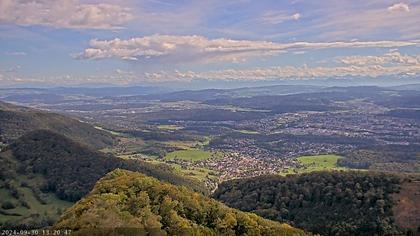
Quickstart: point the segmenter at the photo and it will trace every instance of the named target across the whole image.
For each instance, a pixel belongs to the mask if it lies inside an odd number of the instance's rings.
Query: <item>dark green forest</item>
[[[296,229],[288,225],[264,219],[254,214],[242,212],[228,207],[217,201],[186,188],[161,182],[154,178],[137,173],[123,170],[116,170],[108,174],[97,183],[92,192],[68,210],[53,227],[60,229],[64,228],[74,230],[76,234],[85,235],[145,235],[149,234],[156,235],[273,235],[291,235],[308,235],[303,231]]]
[[[399,192],[401,182],[401,178],[390,174],[359,172],[317,172],[299,175],[290,175],[285,177],[277,176],[264,176],[247,179],[229,181],[221,184],[212,197],[225,203],[231,207],[255,213],[266,218],[288,223],[311,232],[327,235],[396,235],[404,233],[394,222],[392,210],[393,205],[392,194]]]
[[[62,199],[72,201],[77,201],[91,190],[97,180],[110,171],[119,168],[140,172],[174,184],[189,186],[194,189],[199,191],[206,192],[205,188],[189,179],[182,177],[171,172],[171,167],[164,165],[155,165],[137,160],[124,160],[109,154],[100,153],[73,141],[59,134],[44,130],[41,130],[28,133],[9,146],[15,158],[19,160],[20,164],[18,171],[23,174],[32,172],[44,175],[47,181],[43,187],[43,191],[53,191]]]
[[[164,164],[156,165],[137,160],[124,160],[109,154],[105,154],[95,151],[89,147],[73,141],[62,135],[45,130],[39,130],[25,134],[0,153],[0,184],[1,190],[0,195],[6,199],[0,199],[1,208],[0,219],[0,228],[38,228],[48,226],[55,222],[57,216],[61,215],[61,211],[90,192],[97,180],[116,168],[120,168],[143,173],[171,183],[188,187],[202,193],[209,193],[203,184],[195,180],[175,174],[172,168]],[[6,219],[1,219],[3,215]]]
[[[360,149],[344,154],[345,158],[338,160],[338,165],[356,169],[368,169],[376,171],[402,172],[415,173],[420,173],[420,145],[384,145],[382,146],[371,146],[366,148]]]

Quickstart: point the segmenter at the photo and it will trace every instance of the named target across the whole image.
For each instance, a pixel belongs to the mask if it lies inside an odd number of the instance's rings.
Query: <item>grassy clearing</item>
[[[177,172],[178,173],[185,176],[194,178],[199,180],[200,181],[205,181],[206,179],[210,179],[217,180],[217,177],[215,176],[215,172],[205,168],[196,168],[196,167],[185,169],[180,166],[180,165],[175,164],[171,165],[174,167]]]
[[[112,135],[125,137],[128,136],[129,136],[129,135],[122,133],[106,129],[102,127],[99,126],[95,126],[93,127],[99,130],[108,132],[112,134]]]
[[[175,173],[179,174],[179,175],[195,179],[199,181],[203,182],[207,180],[212,180],[216,182],[218,181],[217,173],[214,171],[204,168],[193,167],[183,168],[181,165],[172,163],[168,165],[170,165],[173,169],[174,168]],[[160,160],[147,159],[146,161],[149,163],[158,165],[160,164],[169,164]]]
[[[184,128],[185,127],[174,125],[158,125],[157,128],[163,130],[179,130]]]
[[[24,187],[18,187],[18,190],[22,195],[23,200],[29,205],[29,209],[20,205],[19,201],[15,198],[5,189],[1,189],[0,194],[1,199],[0,202],[1,203],[8,201],[12,202],[16,207],[12,209],[6,210],[2,209],[3,213],[4,212],[8,214],[4,214],[0,213],[0,223],[3,223],[7,221],[18,221],[30,217],[34,214],[47,215],[54,218],[58,218],[61,214],[63,212],[73,204],[73,203],[61,200],[56,197],[54,193],[49,193],[45,194],[46,205],[37,200],[34,193],[30,188]]]
[[[201,142],[197,141],[166,141],[168,142],[164,142],[164,144],[181,149],[189,150],[194,149],[198,146],[200,146],[202,145]]]
[[[259,132],[251,130],[236,130],[239,132],[245,134],[259,134]]]
[[[217,156],[220,154],[216,153],[213,153],[209,151],[206,151],[198,149],[191,149],[187,150],[181,150],[172,152],[167,154],[165,157],[166,160],[171,160],[176,158],[179,159],[195,162],[194,161],[204,160],[209,158],[213,156]]]
[[[348,170],[348,168],[340,167],[337,166],[337,161],[343,157],[335,155],[316,155],[312,156],[302,156],[297,158],[301,165],[301,167],[290,169],[285,171],[280,174],[284,175],[291,174],[305,173],[317,171],[340,170]]]
[[[210,137],[203,137],[203,139],[202,140],[190,141],[171,141],[161,142],[164,144],[181,149],[189,150],[194,149],[198,149],[208,145],[211,139]]]

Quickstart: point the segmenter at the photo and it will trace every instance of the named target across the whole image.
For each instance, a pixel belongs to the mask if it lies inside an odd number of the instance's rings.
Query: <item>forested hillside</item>
[[[230,208],[221,203],[185,188],[161,182],[156,179],[137,173],[121,170],[115,170],[99,181],[91,193],[67,211],[54,227],[60,229],[65,228],[74,230],[82,235],[122,235],[137,235],[150,233],[154,235],[274,235],[307,235],[303,231],[293,228],[288,225],[275,222],[261,218],[254,214],[246,213]]]
[[[403,172],[420,173],[420,145],[383,145],[381,146],[374,146],[362,149],[355,150],[344,154],[345,158],[338,160],[338,165],[356,169],[368,169],[376,171]]]
[[[69,117],[53,113],[38,110],[29,108],[16,106],[11,104],[0,102],[0,142],[4,142],[9,143],[28,132],[41,129],[50,130],[62,134],[67,137],[90,146],[96,149],[100,149],[113,144],[114,142],[112,135],[107,132],[99,130],[90,125]]]
[[[36,225],[47,225],[54,221],[54,217],[60,214],[56,211],[60,211],[72,202],[77,201],[91,190],[96,182],[107,173],[117,168],[121,168],[143,173],[174,184],[187,186],[202,193],[208,191],[202,184],[197,181],[175,174],[171,168],[165,165],[155,165],[135,160],[124,160],[111,155],[107,155],[93,150],[88,147],[73,141],[64,136],[45,130],[40,130],[28,133],[17,140],[7,148],[4,152],[0,153],[0,186],[2,186],[0,203],[2,207],[0,214],[0,225],[11,219],[17,225],[23,225],[33,226],[34,222],[31,212],[39,214],[36,218]],[[47,207],[51,203],[53,207]]]
[[[412,232],[417,230],[420,225],[411,225],[410,229],[400,229],[394,221],[393,212],[394,203],[392,196],[400,191],[402,180],[398,177],[386,174],[359,172],[317,172],[300,175],[290,175],[286,177],[276,176],[264,176],[247,179],[234,180],[221,184],[214,194],[214,198],[220,200],[230,206],[245,211],[253,212],[263,217],[270,219],[288,223],[311,232],[327,235],[392,235],[399,234],[407,230]]]

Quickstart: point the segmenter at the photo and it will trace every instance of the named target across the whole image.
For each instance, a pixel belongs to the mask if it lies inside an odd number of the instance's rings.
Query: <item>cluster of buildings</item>
[[[200,161],[194,163],[194,166],[205,168],[212,170],[218,173],[219,181],[224,182],[222,181],[233,179],[250,177],[269,174],[277,174],[295,164],[293,160],[288,160],[277,158],[260,158],[250,155],[244,155],[240,153],[236,152],[225,152],[222,157],[215,157]]]

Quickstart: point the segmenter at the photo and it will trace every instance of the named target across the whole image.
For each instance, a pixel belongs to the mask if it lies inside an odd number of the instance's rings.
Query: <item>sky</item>
[[[293,0],[289,1],[267,0],[252,1],[248,0],[114,0],[110,1],[82,0],[0,0],[0,87],[23,84],[68,86],[90,84],[136,85],[167,82],[176,83],[185,83],[203,80],[212,81],[286,81],[309,80],[319,78],[392,78],[417,78],[420,73],[420,0],[397,1],[379,0]]]

